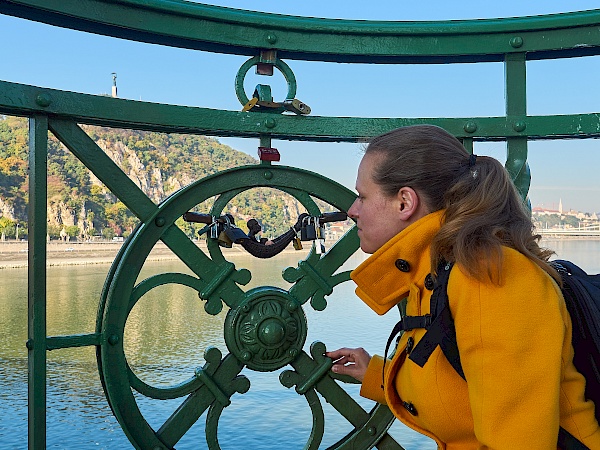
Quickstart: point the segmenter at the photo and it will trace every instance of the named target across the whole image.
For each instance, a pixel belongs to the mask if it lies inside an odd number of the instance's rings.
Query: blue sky
[[[3,56],[0,65],[0,79],[9,81],[93,94],[110,93],[112,81],[111,73],[116,71],[120,98],[233,110],[241,109],[233,88],[235,75],[246,57],[215,54],[149,45],[67,30],[0,15],[0,38],[3,42]],[[503,67],[501,63],[420,66],[356,65],[297,61],[287,61],[297,77],[298,87],[297,98],[311,106],[313,115],[381,117],[472,117],[504,114]],[[212,3],[224,6],[293,15],[372,20],[442,20],[505,17],[554,13],[598,8],[597,1],[514,0],[449,2],[440,0],[359,2],[344,0],[290,2],[258,0],[252,2],[231,0]],[[560,198],[565,209],[600,212],[600,142],[596,140],[575,141],[530,142],[529,159],[532,174],[531,201],[534,206],[557,207]],[[597,87],[597,77],[600,72],[600,57],[588,57],[570,60],[528,62],[528,113],[534,115],[600,112],[600,91]],[[282,156],[282,163],[316,171],[352,188],[361,154],[361,146],[354,144],[323,144],[274,141]],[[271,84],[275,100],[284,98],[287,90],[282,76],[260,77],[249,73],[246,79],[246,92],[250,95],[256,83]],[[255,156],[258,143],[255,139],[223,138],[224,143]],[[499,144],[476,144],[475,153],[491,155],[505,161],[505,145]]]

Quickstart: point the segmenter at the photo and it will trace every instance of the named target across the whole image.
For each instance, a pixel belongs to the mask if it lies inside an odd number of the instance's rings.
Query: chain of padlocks
[[[235,220],[231,214],[227,214],[216,217],[211,215],[193,212],[186,212],[183,216],[184,221],[205,224],[203,228],[197,232],[200,237],[206,234],[208,239],[216,240],[221,247],[231,248],[234,243],[242,245],[252,255],[261,258],[269,258],[279,253],[292,242],[295,250],[301,250],[303,241],[311,241],[317,254],[325,254],[325,224],[340,221],[345,221],[348,217],[345,212],[333,212],[323,213],[318,216],[312,216],[306,213],[301,214],[296,222],[287,232],[272,240],[264,238],[261,239],[257,237],[261,230],[261,226],[256,219],[251,219],[246,223],[250,232],[246,233],[235,225]]]

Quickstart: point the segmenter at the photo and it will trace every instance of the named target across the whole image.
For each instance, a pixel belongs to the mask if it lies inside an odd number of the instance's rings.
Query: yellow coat
[[[571,322],[558,286],[550,276],[519,252],[505,247],[501,284],[482,283],[468,276],[457,265],[451,272],[448,287],[450,308],[455,324],[461,360],[467,383],[457,374],[438,346],[422,369],[407,357],[407,343],[411,340],[416,345],[426,331],[421,328],[403,334],[393,359],[385,365],[386,377],[382,387],[383,358],[376,356],[372,358],[361,388],[361,395],[387,405],[403,423],[435,440],[441,449],[502,449],[511,450],[556,449],[559,425],[594,450],[600,449],[600,428],[594,416],[594,404],[584,399],[584,377],[577,372],[572,363]],[[384,314],[407,296],[407,316],[429,314],[431,291],[425,288],[424,281],[430,270],[430,242],[441,225],[442,211],[424,217],[401,232],[351,273],[357,285],[356,294],[378,314]],[[409,272],[398,270],[397,259],[408,262]]]

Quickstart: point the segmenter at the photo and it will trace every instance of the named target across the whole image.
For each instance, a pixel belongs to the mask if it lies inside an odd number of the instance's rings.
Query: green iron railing
[[[313,251],[282,276],[294,285],[287,291],[266,286],[244,292],[239,286],[247,283],[252,275],[227,261],[216,243],[209,240],[209,258],[174,225],[175,220],[205,198],[218,196],[211,213],[218,216],[229,200],[242,191],[258,186],[274,187],[295,196],[313,216],[321,212],[311,197],[316,197],[341,210],[348,210],[355,194],[324,177],[298,169],[264,163],[230,170],[199,180],[156,206],[77,125],[86,124],[167,132],[258,138],[261,146],[270,147],[271,139],[356,142],[403,125],[426,123],[437,124],[460,138],[471,152],[475,141],[507,141],[507,167],[524,198],[528,193],[530,178],[527,162],[528,140],[599,137],[600,114],[527,116],[526,63],[531,60],[581,57],[600,54],[600,10],[526,18],[410,23],[318,19],[249,12],[172,0],[0,0],[0,13],[83,31],[162,45],[252,57],[238,70],[235,92],[247,111],[231,111],[148,103],[69,92],[0,81],[0,113],[30,117],[29,266],[29,448],[45,449],[46,427],[46,358],[47,350],[96,345],[100,377],[112,410],[134,447],[146,449],[172,448],[206,410],[208,448],[218,449],[217,428],[220,415],[235,393],[247,392],[250,382],[239,372],[245,367],[264,372],[291,366],[280,377],[282,384],[307,397],[313,414],[313,430],[305,448],[318,449],[324,425],[318,392],[356,428],[333,447],[396,449],[402,448],[386,433],[394,417],[382,405],[367,413],[347,395],[330,373],[331,361],[323,357],[324,344],[314,343],[309,354],[302,350],[307,331],[303,305],[319,310],[327,307],[325,299],[339,283],[348,280],[348,272],[334,273],[359,246],[353,229],[322,256]],[[64,336],[46,336],[46,163],[49,130],[139,218],[140,224],[113,261],[101,298],[95,333]],[[506,114],[500,117],[414,118],[321,117],[306,115],[305,105],[295,102],[296,78],[284,59],[354,63],[405,64],[504,62]],[[129,312],[146,291],[167,283],[183,284],[196,290],[213,316],[226,307],[228,314],[224,332],[229,354],[210,348],[205,355],[206,364],[187,381],[169,388],[157,388],[140,381],[126,363],[122,337]],[[195,274],[164,273],[136,284],[137,276],[153,245],[161,239]],[[289,86],[285,101],[274,102],[268,85],[259,85],[250,100],[242,87],[247,70],[256,65],[266,73],[280,69]],[[153,429],[140,412],[131,389],[150,398],[182,398],[182,404],[159,429]],[[258,329],[256,336],[243,335],[248,328]],[[293,110],[297,115],[281,114],[283,110]]]

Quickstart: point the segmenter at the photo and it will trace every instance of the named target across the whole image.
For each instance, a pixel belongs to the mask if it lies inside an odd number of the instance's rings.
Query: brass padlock
[[[233,241],[229,238],[225,232],[226,231],[221,231],[218,237],[218,244],[223,247],[230,248],[232,248],[233,244]]]
[[[311,110],[309,106],[297,99],[286,99],[283,103],[283,107],[287,110],[299,115],[306,115],[310,114]]]
[[[294,237],[292,241],[294,249],[297,250],[302,250],[303,248],[302,244],[300,239],[296,236],[297,237]]]
[[[244,112],[252,110],[257,104],[259,98],[253,97],[243,106],[242,111]]]

